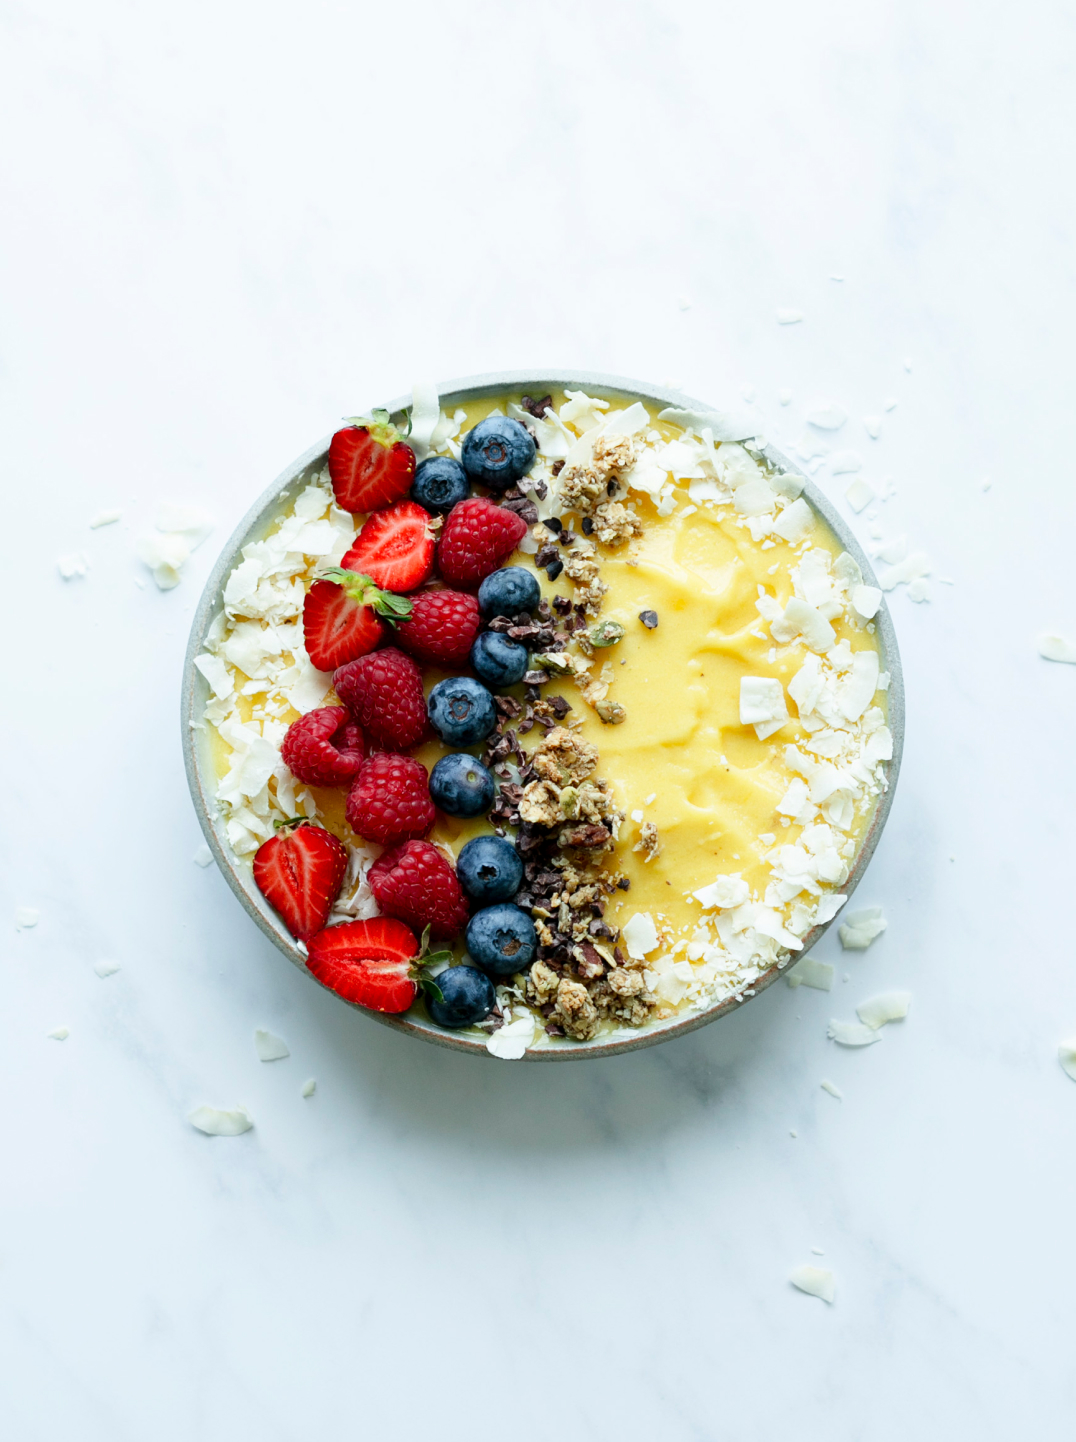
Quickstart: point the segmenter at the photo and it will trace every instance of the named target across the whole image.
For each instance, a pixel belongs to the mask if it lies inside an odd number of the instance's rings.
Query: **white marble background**
[[[0,1055],[3,1103],[0,1251],[0,1381],[10,1442],[291,1439],[858,1439],[1059,1437],[1072,1419],[1076,1089],[1055,1058],[1076,1023],[1071,910],[1075,669],[1036,656],[1040,630],[1076,631],[1073,589],[1074,11],[1060,0],[790,4],[396,4],[11,0],[0,9],[4,304],[0,342],[6,607]],[[549,1067],[471,1062],[394,1036],[305,981],[255,932],[215,871],[191,865],[200,837],[182,776],[177,715],[181,653],[201,582],[234,523],[271,476],[344,415],[407,390],[412,379],[532,365],[598,368],[661,381],[719,403],[752,386],[776,440],[797,440],[810,401],[839,401],[868,480],[896,482],[879,524],[933,557],[932,601],[894,600],[910,694],[905,766],[889,828],[857,900],[885,906],[890,930],[864,957],[820,947],[851,978],[830,995],[778,985],[735,1016],[684,1040],[609,1063]],[[172,593],[141,588],[133,547],[165,499],[205,505],[219,524]],[[865,1053],[835,1049],[825,1023],[888,985],[914,991],[913,1013]],[[208,1140],[184,1121],[196,1103],[248,1104],[257,1128],[237,1140]],[[833,1308],[790,1288],[790,1268],[813,1259],[837,1274]],[[253,1053],[256,1025],[284,1035],[292,1057],[266,1066]],[[65,584],[55,559],[85,549],[90,574]],[[897,397],[876,443],[859,421]],[[124,521],[91,533],[89,516],[116,504]],[[16,906],[39,908],[37,928],[15,932]],[[123,970],[100,981],[92,963],[111,956]],[[778,327],[778,307],[802,309],[802,324]],[[847,480],[817,474],[838,499]]]

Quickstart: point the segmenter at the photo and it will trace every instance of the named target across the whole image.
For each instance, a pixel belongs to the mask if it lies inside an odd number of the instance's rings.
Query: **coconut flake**
[[[641,960],[658,947],[659,940],[654,921],[650,913],[635,913],[622,929],[621,937],[632,959]]]
[[[778,393],[778,398],[779,402],[782,406],[786,406],[790,404],[793,398],[793,394],[790,388],[782,388]]]
[[[843,1100],[843,1092],[831,1081],[827,1079],[821,1079],[820,1084],[821,1088],[836,1099]]]
[[[84,552],[75,552],[57,558],[56,565],[60,576],[66,581],[77,578],[83,577],[87,574],[89,566],[88,558]]]
[[[850,449],[834,453],[830,461],[830,470],[833,475],[847,474],[858,472],[862,467],[862,459],[858,452]]]
[[[878,654],[872,650],[862,650],[854,653],[852,667],[836,688],[836,704],[843,716],[850,721],[858,720],[870,704],[878,687],[878,680],[880,672]]]
[[[804,318],[803,314],[800,310],[787,308],[778,308],[776,312],[776,320],[779,325],[790,325],[802,322]]]
[[[200,867],[205,868],[209,866],[213,860],[213,855],[208,845],[204,842],[198,847],[191,860]]]
[[[61,1041],[66,1040],[70,1035],[70,1028],[65,1025],[61,1025],[46,1033],[46,1038]]]
[[[253,1128],[254,1123],[246,1107],[240,1104],[230,1109],[222,1109],[204,1105],[197,1108],[189,1114],[188,1120],[193,1127],[208,1135],[226,1137],[237,1136]]]
[[[870,415],[862,417],[864,427],[871,438],[876,440],[880,437],[882,426],[882,417],[877,415]]]
[[[809,424],[819,429],[832,431],[840,429],[845,423],[847,419],[847,413],[840,407],[828,401],[822,401],[809,406],[805,414],[805,418]]]
[[[773,532],[781,537],[790,544],[794,544],[804,538],[814,523],[814,515],[808,503],[801,498],[795,500],[779,515],[772,528]]]
[[[883,591],[892,591],[898,584],[907,583],[930,574],[931,564],[926,553],[919,551],[913,553],[901,562],[891,567],[878,578]]]
[[[828,1026],[827,1036],[840,1045],[848,1047],[859,1047],[868,1045],[881,1040],[880,1032],[860,1022],[855,1022],[831,1019]]]
[[[259,1028],[255,1029],[254,1036],[255,1049],[259,1059],[263,1062],[270,1062],[288,1057],[291,1052],[283,1039],[267,1030]]]
[[[882,592],[878,587],[862,584],[852,588],[850,595],[852,605],[857,614],[864,620],[870,620],[876,615],[881,604]]]
[[[788,974],[787,978],[789,987],[796,987],[803,985],[827,992],[831,990],[835,973],[835,967],[829,963],[821,962],[809,956],[802,958]]]
[[[95,973],[99,978],[104,979],[119,972],[121,970],[119,963],[112,960],[101,960],[93,964],[93,969]]]
[[[832,1306],[835,1296],[835,1280],[832,1271],[807,1264],[794,1268],[788,1279],[794,1287],[807,1294],[818,1298]]]
[[[213,530],[216,523],[213,517],[199,508],[169,503],[163,504],[155,521],[156,530],[168,536],[182,536],[190,551],[197,549]]]
[[[1076,1081],[1076,1037],[1061,1044],[1058,1049],[1058,1056],[1059,1062],[1066,1074]]]
[[[730,909],[743,905],[750,897],[750,887],[739,872],[720,876],[711,884],[694,892],[695,899],[699,901],[704,910],[713,908]]]
[[[852,510],[857,514],[861,513],[876,497],[876,492],[871,486],[861,479],[857,479],[848,486],[845,492],[846,501]]]
[[[821,653],[827,653],[835,644],[836,634],[829,622],[816,607],[797,597],[792,597],[784,609],[781,622],[772,624],[771,629],[775,640],[783,642],[790,641],[800,634],[811,650]],[[781,635],[775,627],[781,630]]]
[[[777,729],[790,719],[783,688],[779,679],[766,677],[742,676],[740,683],[739,713],[741,726],[767,727],[769,723],[777,723],[772,729]],[[760,735],[759,739],[766,739]]]
[[[1036,642],[1038,654],[1049,661],[1076,664],[1076,645],[1057,632],[1044,632],[1039,635]]]
[[[535,1029],[535,1018],[528,1010],[492,1033],[487,1040],[486,1047],[492,1056],[505,1060],[517,1060],[523,1057],[529,1045],[533,1042]]]
[[[738,513],[746,517],[753,517],[769,513],[773,510],[776,502],[775,492],[764,477],[760,476],[735,489],[734,506]]]
[[[911,993],[904,991],[892,991],[881,993],[868,999],[856,1008],[857,1015],[862,1023],[876,1030],[890,1022],[903,1019],[907,1016],[911,1001]]]
[[[313,1096],[316,1090],[317,1083],[315,1078],[308,1078],[303,1084],[299,1092],[303,1098],[309,1098]]]
[[[420,462],[426,458],[434,432],[440,420],[440,403],[436,385],[432,382],[418,381],[412,383],[411,428],[406,442],[415,453],[416,461]]]
[[[194,663],[196,667],[206,679],[214,694],[219,699],[225,699],[233,694],[234,684],[232,675],[225,661],[219,655],[203,654],[196,657]]]
[[[887,923],[881,907],[873,907],[849,914],[839,930],[842,948],[846,950],[866,950],[878,936],[887,929]]]
[[[14,923],[16,930],[30,929],[36,926],[40,919],[40,910],[31,907],[21,906],[15,909]]]
[[[659,412],[659,419],[671,422],[683,429],[701,434],[703,430],[709,429],[713,441],[721,443],[742,441],[754,438],[758,430],[758,423],[749,417],[724,411],[700,411],[671,407]]]
[[[117,508],[98,511],[89,521],[89,529],[96,529],[119,521],[122,517],[122,510]]]

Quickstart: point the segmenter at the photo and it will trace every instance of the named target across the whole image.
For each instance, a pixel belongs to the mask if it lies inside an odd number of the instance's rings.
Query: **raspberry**
[[[400,650],[389,647],[359,658],[338,669],[334,675],[334,686],[339,697],[372,743],[389,750],[404,751],[418,743],[426,732],[427,715],[420,671],[415,662]]]
[[[471,498],[457,503],[446,519],[437,548],[436,566],[441,577],[449,584],[470,591],[476,591],[481,581],[504,563],[528,529],[521,517],[484,498]]]
[[[368,878],[381,912],[404,922],[420,937],[429,925],[432,940],[450,940],[461,932],[468,921],[468,907],[454,870],[436,847],[426,841],[412,840],[385,853],[370,867]]]
[[[281,745],[281,757],[296,778],[308,785],[327,787],[350,784],[362,764],[365,749],[362,731],[344,707],[323,707],[307,713],[290,726]]]
[[[391,753],[376,753],[365,760],[347,797],[346,818],[353,831],[363,838],[388,847],[410,839],[426,837],[434,822],[436,812],[429,793],[426,767],[411,758]]]
[[[460,669],[468,666],[471,648],[478,633],[480,622],[478,605],[473,595],[451,590],[423,592],[413,598],[411,617],[397,625],[398,643],[419,661],[449,669]]]

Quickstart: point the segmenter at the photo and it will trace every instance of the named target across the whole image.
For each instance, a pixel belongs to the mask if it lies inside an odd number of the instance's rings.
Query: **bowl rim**
[[[202,833],[225,880],[256,925],[296,967],[313,980],[301,950],[253,884],[249,868],[242,874],[226,840],[213,793],[217,784],[208,751],[208,734],[200,723],[209,685],[194,664],[213,618],[223,607],[223,588],[242,548],[264,530],[274,512],[297,493],[326,462],[331,434],[316,443],[285,468],[252,504],[227,541],[209,575],[194,614],[184,660],[181,700],[182,747],[189,788]],[[604,372],[547,370],[502,371],[464,377],[437,384],[442,408],[516,391],[541,395],[570,389],[612,400],[640,400],[660,407],[712,411],[716,408],[679,391]],[[738,1009],[790,971],[791,964],[771,967],[743,993],[672,1019],[650,1023],[638,1032],[582,1042],[556,1042],[526,1050],[524,1061],[569,1061],[617,1056],[682,1036]],[[902,757],[905,726],[905,698],[901,660],[892,618],[885,597],[874,619],[884,667],[889,673],[888,724],[893,737],[893,756],[887,768],[887,790],[882,794],[842,892],[850,899],[875,851],[893,803]],[[766,444],[760,452],[770,465],[792,473],[804,482],[804,495],[860,567],[866,583],[877,585],[872,566],[846,521],[801,468],[776,447]],[[442,1030],[421,1019],[381,1014],[336,998],[382,1025],[463,1054],[493,1059],[483,1040]],[[798,960],[807,955],[835,922],[836,917],[806,933]],[[384,406],[396,418],[412,403],[410,394]]]

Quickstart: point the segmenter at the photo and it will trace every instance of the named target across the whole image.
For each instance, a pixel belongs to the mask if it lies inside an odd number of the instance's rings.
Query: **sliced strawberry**
[[[320,931],[308,941],[307,967],[319,981],[345,999],[385,1014],[407,1011],[417,995],[418,985],[411,972],[421,949],[414,933],[400,921],[383,917],[349,922]]]
[[[388,508],[371,514],[362,527],[353,546],[340,562],[344,569],[360,572],[372,578],[376,585],[388,591],[402,593],[414,590],[428,578],[432,570],[435,544],[429,530],[430,514],[413,501],[400,501]]]
[[[342,509],[355,513],[370,511],[390,505],[409,492],[415,473],[415,455],[391,423],[387,411],[374,411],[372,419],[356,418],[352,424],[334,434],[329,447],[328,466],[336,500]]]
[[[386,630],[378,615],[392,621],[405,619],[411,615],[411,602],[381,590],[369,576],[335,566],[325,572],[324,578],[315,581],[305,599],[303,612],[304,644],[312,664],[319,670],[332,670],[375,649]]]
[[[347,852],[338,839],[323,828],[302,821],[278,823],[278,832],[260,847],[254,857],[253,872],[255,883],[269,902],[280,914],[291,934],[302,940],[325,926],[348,865]]]

